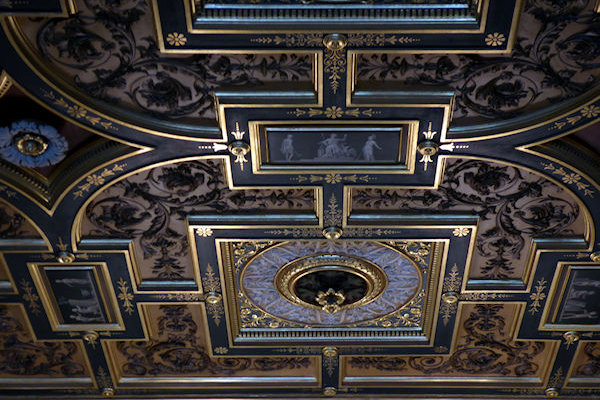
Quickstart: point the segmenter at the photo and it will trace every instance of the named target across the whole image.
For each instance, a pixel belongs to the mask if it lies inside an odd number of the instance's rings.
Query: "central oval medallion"
[[[275,276],[275,284],[277,289],[288,301],[302,306],[315,308],[330,313],[335,313],[343,309],[361,306],[374,300],[384,291],[387,285],[387,276],[378,266],[362,258],[350,255],[330,254],[318,254],[297,259],[283,266]]]

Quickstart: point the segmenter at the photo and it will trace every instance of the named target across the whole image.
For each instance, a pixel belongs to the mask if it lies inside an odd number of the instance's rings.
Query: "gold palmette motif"
[[[347,40],[345,36],[337,34],[332,34],[327,36],[323,39],[323,43],[326,47],[324,61],[324,69],[329,77],[330,87],[333,93],[337,93],[339,86],[340,74],[343,74],[346,70],[346,59],[345,48],[347,44]],[[335,106],[327,108],[330,114],[334,112],[336,116],[328,116],[328,118],[334,119],[342,116],[340,108]]]
[[[224,309],[221,291],[221,286],[219,278],[215,273],[211,264],[207,265],[205,276],[202,281],[203,290],[208,293],[205,297],[205,304],[208,313],[214,321],[215,325],[219,326],[220,322],[224,315]]]
[[[342,223],[343,214],[341,209],[339,208],[337,200],[333,193],[330,198],[328,203],[327,210],[324,216],[324,221],[325,225],[330,226],[340,226]]]
[[[539,279],[535,288],[535,292],[530,294],[530,298],[532,301],[529,306],[529,311],[532,315],[536,314],[539,310],[540,306],[547,296],[544,292],[548,283],[543,277],[540,281]]]
[[[121,277],[117,283],[119,292],[118,297],[122,302],[123,307],[125,312],[130,315],[134,312],[133,304],[132,301],[134,297],[130,290],[128,283]]]
[[[292,111],[290,111],[286,114],[298,117],[307,117],[312,118],[325,116],[324,117],[334,120],[341,118],[344,116],[357,118],[360,117],[371,117],[380,114],[380,111],[374,110],[371,108],[366,109],[352,108],[347,109],[336,106],[331,106],[324,109],[311,108],[305,109],[297,108]]]
[[[20,283],[20,287],[23,292],[22,298],[28,305],[31,312],[36,315],[39,315],[41,311],[40,306],[37,302],[40,300],[39,296],[35,293],[33,288],[30,282],[24,279]]]
[[[441,313],[444,325],[447,325],[450,320],[456,313],[458,306],[460,287],[462,279],[458,270],[458,266],[454,264],[451,269],[449,275],[444,279],[443,290],[445,292],[442,296]]]
[[[369,175],[356,175],[358,174],[345,175],[337,173],[330,173],[325,175],[317,175],[313,174],[307,175],[300,175],[290,178],[294,181],[300,183],[312,183],[323,182],[329,184],[337,184],[342,182],[347,183],[353,183],[362,182],[367,183],[375,179]]]
[[[346,51],[347,47],[382,47],[386,45],[406,44],[419,42],[420,39],[407,36],[401,36],[369,33],[365,34],[350,34],[346,36],[338,34],[332,34],[324,36],[323,34],[288,34],[284,36],[277,35],[273,37],[260,37],[251,39],[252,42],[259,43],[264,45],[269,44],[281,45],[283,44],[287,47],[316,47],[325,46],[324,57],[324,72],[328,75],[329,85],[334,95],[340,87],[341,74],[346,73],[347,63]],[[340,113],[337,118],[342,117]]]
[[[327,346],[322,349],[323,357],[323,366],[327,372],[328,376],[332,376],[338,366],[339,361],[338,356],[338,348],[331,346]]]

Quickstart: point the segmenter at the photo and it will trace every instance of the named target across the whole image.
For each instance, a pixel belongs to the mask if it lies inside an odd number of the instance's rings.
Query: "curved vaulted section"
[[[540,399],[544,398],[593,399],[600,397],[600,7],[598,0],[372,0],[368,1],[224,0],[0,0],[0,398],[156,398],[255,398]]]

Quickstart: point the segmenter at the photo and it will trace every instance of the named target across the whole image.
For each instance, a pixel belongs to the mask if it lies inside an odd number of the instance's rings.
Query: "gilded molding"
[[[9,91],[12,86],[12,82],[6,71],[2,71],[0,74],[0,98],[1,98]]]

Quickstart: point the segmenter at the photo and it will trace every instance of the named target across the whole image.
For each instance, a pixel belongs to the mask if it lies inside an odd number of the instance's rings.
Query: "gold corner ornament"
[[[197,227],[195,230],[196,235],[200,236],[201,237],[209,237],[213,235],[213,230],[209,227]]]
[[[453,236],[458,237],[463,237],[468,236],[470,232],[470,228],[462,227],[458,227],[453,230]]]
[[[187,42],[187,38],[184,34],[176,32],[172,32],[174,33],[169,33],[166,38],[167,43],[172,46],[179,47],[186,45]]]
[[[129,292],[130,289],[128,283],[121,277],[117,282],[119,292],[118,297],[122,302],[123,310],[129,315],[133,314],[134,310],[132,301],[134,297],[133,293]]]
[[[485,42],[487,46],[496,47],[503,45],[506,40],[506,38],[504,34],[497,32],[496,32],[488,34],[485,38]]]

